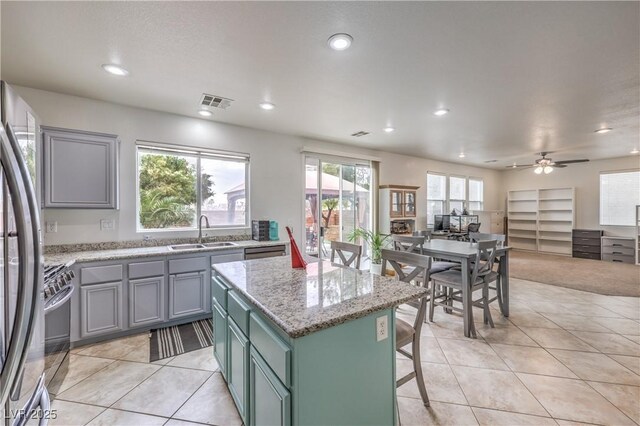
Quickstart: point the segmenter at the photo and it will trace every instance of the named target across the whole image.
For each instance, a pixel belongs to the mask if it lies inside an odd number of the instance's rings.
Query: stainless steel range
[[[46,315],[59,308],[71,298],[74,288],[72,281],[75,275],[70,266],[74,263],[62,264],[45,265],[44,274],[44,309]]]

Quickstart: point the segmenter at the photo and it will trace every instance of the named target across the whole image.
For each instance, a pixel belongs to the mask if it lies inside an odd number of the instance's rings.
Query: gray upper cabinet
[[[53,208],[117,209],[119,196],[118,192],[119,180],[119,141],[116,135],[43,127],[44,151],[44,208]]]

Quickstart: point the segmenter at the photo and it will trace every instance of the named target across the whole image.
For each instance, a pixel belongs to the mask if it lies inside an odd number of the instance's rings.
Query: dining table
[[[437,259],[460,263],[462,274],[462,301],[465,313],[463,318],[465,337],[475,337],[475,329],[472,329],[472,310],[473,304],[471,294],[470,282],[472,265],[478,253],[478,243],[449,240],[433,239],[425,242],[422,246],[414,249],[422,254]],[[510,246],[498,246],[496,250],[496,260],[499,277],[496,283],[496,297],[489,301],[497,300],[501,312],[505,317],[509,317],[509,258]]]

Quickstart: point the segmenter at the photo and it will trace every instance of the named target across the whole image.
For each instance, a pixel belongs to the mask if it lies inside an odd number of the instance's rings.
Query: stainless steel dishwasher
[[[245,260],[273,257],[282,256],[286,255],[286,246],[283,244],[279,245],[245,248]]]

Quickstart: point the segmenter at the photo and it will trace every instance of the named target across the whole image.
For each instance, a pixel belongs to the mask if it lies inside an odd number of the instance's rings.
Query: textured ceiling
[[[203,91],[236,100],[228,110],[214,113],[213,120],[383,150],[492,167],[531,161],[538,150],[556,151],[555,160],[583,157],[594,159],[627,155],[640,141],[640,2],[278,2],[99,2],[1,2],[1,77],[16,84],[146,108],[194,116]],[[328,36],[343,31],[355,37],[352,47],[343,53],[330,50],[326,44]],[[107,62],[121,63],[132,73],[125,79],[103,73],[100,65]],[[451,114],[438,118],[431,113],[438,107],[450,108]],[[269,112],[257,108],[264,99],[278,106]],[[603,136],[592,132],[603,125],[615,130]],[[349,135],[362,129],[372,134],[356,139]],[[388,124],[398,129],[389,135],[381,130]],[[467,157],[458,159],[461,150]]]

